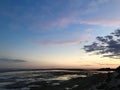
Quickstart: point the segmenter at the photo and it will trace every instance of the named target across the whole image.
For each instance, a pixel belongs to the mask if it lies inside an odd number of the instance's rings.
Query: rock
[[[107,75],[107,79],[105,81],[98,85],[95,85],[94,88],[90,88],[89,90],[120,90],[120,66],[117,68],[116,68],[115,72],[111,73],[108,73]]]

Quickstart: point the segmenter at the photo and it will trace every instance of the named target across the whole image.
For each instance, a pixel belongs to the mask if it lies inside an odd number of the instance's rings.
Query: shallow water
[[[20,71],[8,72],[0,73],[0,90],[29,90],[31,86],[32,87],[38,87],[40,86],[36,84],[36,85],[33,83],[45,81],[48,84],[54,85],[53,86],[61,84],[58,82],[61,82],[75,78],[81,77],[79,78],[84,78],[91,74],[103,73],[107,73],[106,72],[102,72],[98,71],[100,72],[95,71],[97,72],[93,71],[95,72],[91,71],[92,72],[88,71],[89,72],[85,71],[77,71],[61,70],[40,70],[36,71]]]

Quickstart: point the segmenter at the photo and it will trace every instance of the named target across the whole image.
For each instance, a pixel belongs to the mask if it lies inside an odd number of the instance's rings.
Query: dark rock
[[[110,73],[107,74],[107,79],[105,80],[108,84],[110,82],[112,78],[112,74]]]
[[[27,86],[25,82],[23,81],[19,82],[17,82],[13,84],[6,85],[5,88],[9,89],[13,89],[22,88]]]
[[[120,73],[120,66],[118,67],[117,67],[115,71],[119,73]]]
[[[105,89],[107,85],[108,84],[104,83],[99,86],[95,88],[99,89]]]
[[[120,79],[120,74],[119,74],[114,78],[119,79]]]

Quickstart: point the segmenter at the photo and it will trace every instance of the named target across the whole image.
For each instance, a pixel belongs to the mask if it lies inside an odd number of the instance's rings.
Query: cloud
[[[34,26],[32,24],[31,28],[36,28],[34,27],[40,28],[40,27],[47,28],[61,27],[63,27],[61,28],[66,27],[72,24],[80,24],[93,25],[102,26],[111,27],[115,26],[113,27],[119,27],[120,25],[120,18],[114,18],[110,19],[102,18],[93,19],[95,18],[91,19],[84,19],[86,20],[82,19],[79,19],[75,17],[60,17],[59,19],[51,21],[52,22],[43,23],[41,27],[41,24],[37,23],[38,24],[34,24]]]
[[[107,19],[99,19],[101,18],[98,19],[94,20],[96,19],[91,20],[87,19],[89,20],[80,20],[79,23],[82,24],[94,25],[105,26],[109,26],[109,27],[113,26],[117,27],[120,26],[120,18],[116,19],[118,18],[114,19],[105,20]]]
[[[108,65],[106,66],[111,65],[111,66],[114,65],[120,65],[120,64],[108,64],[96,63],[99,65],[106,65],[104,66]]]
[[[71,15],[57,17],[57,18],[50,21],[49,20],[44,22],[39,21],[41,20],[33,22],[32,22],[30,26],[29,24],[29,29],[32,30],[30,29],[35,30],[44,30],[45,28],[45,30],[58,27],[60,28],[64,28],[70,25],[71,24],[79,24],[78,20],[77,19],[74,14],[69,14]]]
[[[114,18],[115,16],[114,15],[110,15],[109,14],[110,18],[105,18],[109,16],[107,15],[106,15],[103,17],[102,18],[100,13],[100,16],[97,14],[97,17],[96,14],[97,12],[98,13],[96,10],[92,10],[93,8],[97,8],[103,12],[105,12],[101,10],[103,9],[99,9],[98,5],[99,6],[103,5],[101,4],[105,5],[107,3],[108,5],[109,1],[110,0],[96,0],[98,1],[94,0],[91,0],[89,3],[87,2],[86,6],[87,7],[82,10],[79,8],[74,9],[76,10],[70,10],[73,11],[65,14],[67,15],[60,16],[56,18],[58,19],[54,19],[51,21],[49,21],[45,23],[42,23],[42,26],[39,27],[49,28],[60,27],[66,27],[72,24],[81,24],[92,25],[105,26],[109,27],[113,26],[118,27],[120,24],[120,20],[119,16],[115,18]],[[91,17],[87,16],[87,19],[81,19],[83,14],[85,15],[89,15],[89,12],[93,17]],[[94,11],[95,15],[95,16],[92,14],[90,13],[93,13]],[[78,1],[76,1],[76,4],[80,2]],[[118,2],[120,1],[116,1],[114,2]],[[40,25],[39,23],[38,27]],[[119,15],[118,12],[117,14]],[[35,25],[37,25],[36,23]]]
[[[119,26],[120,24],[120,19],[105,20],[104,18],[104,20],[100,19],[100,18],[95,20],[95,19],[90,20],[88,19],[89,20],[85,19],[87,20],[78,19],[74,17],[62,17],[58,19],[50,22],[44,23],[42,25],[39,23],[32,25],[31,28],[37,28],[35,27],[39,28],[43,27],[44,28],[49,28],[60,27],[64,28],[62,27],[66,27],[72,24],[82,24],[91,25],[106,26],[110,27],[113,26]]]
[[[38,44],[43,45],[68,45],[79,44],[83,42],[86,42],[87,39],[91,37],[92,37],[91,32],[91,30],[87,30],[89,29],[85,30],[85,33],[82,34],[77,32],[78,33],[73,33],[68,35],[68,37],[72,38],[71,37],[76,38],[76,39],[62,40],[46,41],[43,41],[37,42]]]
[[[99,0],[95,1],[97,0],[92,0],[90,4],[88,5],[91,6],[97,6],[108,2],[110,0]]]
[[[72,23],[76,23],[77,21],[75,17],[69,16],[68,17],[64,17],[60,18],[54,22],[49,25],[54,26],[62,26],[60,27],[66,26]]]
[[[83,64],[85,65],[80,65],[83,66],[94,66],[89,64]]]
[[[3,23],[3,27],[5,25],[6,28],[6,24],[9,29],[16,30],[26,29],[31,30],[42,30],[49,29],[57,27],[65,27],[74,23],[75,24],[87,24],[92,25],[109,26],[116,26],[120,25],[120,19],[105,20],[108,15],[104,15],[105,17],[106,18],[101,19],[99,16],[101,16],[101,14],[99,15],[97,14],[96,16],[97,11],[93,9],[99,8],[98,9],[103,12],[101,8],[99,7],[103,7],[100,5],[105,5],[110,3],[110,4],[112,3],[108,1],[110,0],[90,0],[84,1],[76,0],[74,1],[70,0],[66,2],[62,1],[58,1],[54,3],[57,3],[55,4],[52,2],[44,1],[52,4],[46,5],[46,3],[42,3],[44,5],[39,5],[41,4],[41,1],[31,2],[30,0],[29,3],[32,3],[32,7],[28,5],[22,6],[15,6],[11,7],[9,11],[6,9],[4,4],[3,3],[3,7],[4,5],[2,13],[4,17],[11,19],[13,20],[9,22],[11,24],[5,23]],[[87,19],[85,20],[83,19],[82,21],[80,18],[84,18],[84,16],[86,17],[87,14],[87,18],[93,18],[92,20]],[[96,18],[97,15],[99,17],[96,21],[94,18]],[[116,6],[116,5],[117,4],[113,3],[113,7]],[[113,2],[119,2],[119,0],[116,0]],[[59,12],[55,12],[57,8]],[[110,16],[114,17],[114,16],[110,14],[109,16]],[[19,11],[22,14],[20,15],[19,15]],[[83,17],[82,17],[83,13],[84,15]],[[22,9],[25,8],[27,9]],[[6,7],[8,7],[7,5]],[[18,13],[16,13],[17,11]],[[90,16],[89,14],[90,12]],[[81,8],[82,7],[84,8]],[[94,15],[95,14],[95,17]],[[118,15],[119,17],[119,14]]]
[[[45,45],[65,45],[78,44],[82,42],[81,40],[68,40],[64,41],[48,41],[42,42],[38,42],[38,44]]]
[[[28,62],[26,60],[18,59],[12,59],[4,58],[0,58],[0,62]]]
[[[119,29],[117,30],[116,30],[110,34],[106,36],[101,37],[101,36],[96,37],[96,41],[94,42],[90,45],[86,45],[84,46],[84,50],[87,52],[94,52],[96,54],[100,54],[104,56],[102,57],[107,57],[116,59],[120,59],[120,29]]]
[[[115,19],[112,17],[116,17],[112,14],[110,14],[109,17],[113,18],[111,19],[107,19],[105,18],[109,16],[107,15],[100,15],[102,14],[100,13],[105,11],[101,8],[100,7],[104,6],[109,3],[111,4],[112,3],[108,1],[110,0],[90,0],[85,1],[75,0],[74,2],[72,0],[68,1],[66,2],[68,3],[61,1],[55,2],[56,4],[46,1],[45,2],[50,3],[52,4],[46,5],[44,2],[42,6],[41,4],[41,1],[36,2],[38,3],[32,2],[33,6],[32,7],[28,7],[28,5],[22,6],[18,6],[17,4],[17,7],[13,6],[13,11],[11,11],[12,9],[9,10],[5,8],[2,9],[4,10],[0,13],[4,14],[2,16],[6,18],[4,19],[11,19],[6,21],[10,21],[8,22],[5,21],[7,20],[2,20],[5,22],[2,26],[9,29],[5,29],[8,30],[20,30],[37,31],[55,30],[57,29],[55,28],[65,28],[69,26],[71,26],[71,24],[75,24],[77,25],[81,24],[90,25],[107,26],[109,27],[113,26],[118,27],[120,24],[119,13],[114,13],[119,16]],[[97,8],[99,8],[99,10],[94,10],[92,10]],[[58,12],[54,12],[57,11],[54,9],[57,9]],[[119,2],[118,0],[116,1],[113,2]],[[116,6],[114,3],[113,7]],[[26,9],[23,10],[24,6]],[[100,12],[98,14],[98,11],[102,11]],[[19,11],[21,13],[19,16]],[[63,4],[63,7],[60,6]],[[18,13],[16,13],[17,11]],[[36,6],[37,5],[39,6]],[[59,8],[60,7],[62,8]],[[109,13],[109,10],[108,11]],[[102,17],[103,16],[105,17]],[[87,19],[84,19],[85,18]]]

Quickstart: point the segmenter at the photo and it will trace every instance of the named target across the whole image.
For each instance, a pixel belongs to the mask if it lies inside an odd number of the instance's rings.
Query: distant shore
[[[65,68],[52,68],[48,69],[50,68],[46,69],[16,69],[10,68],[12,69],[6,68],[8,69],[0,69],[0,73],[7,72],[21,71],[33,71],[46,70],[62,70],[75,71],[115,71],[115,69],[106,68],[94,69],[77,69],[79,68],[74,69],[68,68],[69,69]]]

